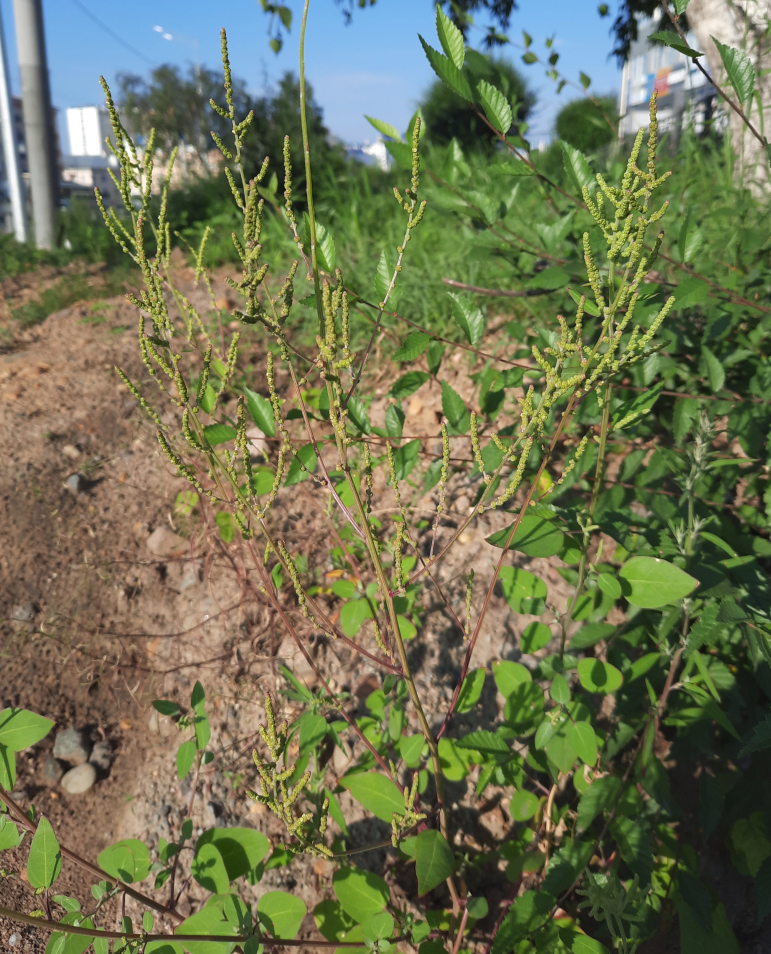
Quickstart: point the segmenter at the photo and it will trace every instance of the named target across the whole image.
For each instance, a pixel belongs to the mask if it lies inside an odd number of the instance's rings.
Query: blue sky
[[[196,49],[201,63],[212,68],[219,64],[219,28],[228,29],[233,69],[258,94],[288,70],[296,70],[300,0],[284,0],[296,13],[296,23],[278,57],[268,49],[268,19],[256,0],[109,0],[43,0],[53,100],[58,109],[100,102],[99,74],[112,81],[120,70],[146,74],[153,64],[172,62],[184,67],[196,61]],[[332,0],[312,0],[307,41],[307,74],[331,131],[344,141],[355,142],[378,137],[363,117],[365,113],[390,122],[402,130],[433,75],[420,46],[417,33],[437,47],[432,0],[381,0],[364,10],[355,9],[352,25],[345,26],[340,7]],[[569,79],[577,82],[580,69],[592,78],[592,92],[617,91],[621,74],[608,54],[612,46],[608,32],[611,18],[599,19],[595,0],[520,0],[508,33],[518,45],[524,29],[533,37],[533,49],[541,55],[545,38],[553,34],[560,59],[558,66]],[[554,116],[561,103],[579,94],[568,88],[557,98],[553,83],[545,77],[543,67],[522,65],[520,48],[509,46],[503,50],[521,69],[540,99],[531,123],[531,137],[535,143],[550,136]],[[13,84],[18,91],[12,0],[0,0]],[[119,43],[85,15],[84,6],[136,51]],[[153,29],[158,25],[175,38],[169,42]],[[481,29],[469,38],[480,42]]]

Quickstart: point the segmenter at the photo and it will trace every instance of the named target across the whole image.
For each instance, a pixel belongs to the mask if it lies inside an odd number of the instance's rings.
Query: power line
[[[75,5],[113,39],[136,56],[140,58],[151,66],[155,66],[156,63],[140,51],[135,48],[126,41],[103,22],[94,14],[79,0],[71,0]]]

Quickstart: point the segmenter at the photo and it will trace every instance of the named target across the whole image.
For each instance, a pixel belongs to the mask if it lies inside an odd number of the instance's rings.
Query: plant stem
[[[319,324],[319,334],[323,337],[325,324],[317,254],[315,212],[313,196],[311,161],[306,108],[305,59],[305,41],[306,29],[310,0],[305,0],[301,24],[299,56],[300,112],[306,180],[305,186],[308,205],[309,227],[311,247],[311,260],[317,313]]]
[[[609,381],[606,386],[594,483],[588,509],[588,527],[585,531],[574,596],[563,618],[559,658],[561,664],[563,660],[568,626],[584,588],[592,529],[592,521],[602,486],[606,449],[606,445],[610,419],[610,404],[612,393],[612,385]]]

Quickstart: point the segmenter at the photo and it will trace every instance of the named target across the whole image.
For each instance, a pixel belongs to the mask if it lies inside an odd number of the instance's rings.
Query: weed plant
[[[0,908],[0,915],[53,932],[49,950],[219,953],[296,945],[387,952],[633,952],[676,919],[684,950],[736,951],[754,926],[734,925],[702,866],[703,853],[723,843],[737,878],[753,884],[758,922],[771,912],[771,842],[768,838],[771,654],[766,436],[769,426],[767,236],[752,204],[690,139],[673,177],[659,166],[656,97],[628,158],[595,175],[578,149],[564,145],[565,183],[550,181],[519,143],[507,97],[486,82],[469,83],[462,35],[438,9],[439,51],[423,43],[435,72],[497,133],[503,154],[485,168],[474,167],[453,143],[428,174],[422,165],[419,115],[404,135],[386,133],[405,173],[392,199],[400,225],[380,257],[371,292],[339,268],[331,227],[318,222],[311,155],[305,150],[306,218],[296,212],[289,143],[280,186],[266,164],[252,180],[243,175],[242,147],[252,118],[235,115],[224,33],[225,103],[215,106],[233,131],[222,150],[240,226],[231,236],[242,273],[228,282],[240,301],[232,316],[265,336],[266,380],[248,380],[240,373],[239,330],[224,344],[173,282],[167,181],[157,217],[151,206],[153,151],[137,152],[108,96],[127,218],[103,212],[116,242],[140,267],[145,289],[135,298],[146,381],[123,379],[153,422],[160,446],[197,501],[213,508],[224,536],[241,535],[266,599],[318,678],[314,690],[285,669],[284,695],[306,709],[291,725],[281,721],[279,699],[267,696],[249,797],[265,805],[286,832],[277,848],[254,828],[208,829],[195,840],[189,811],[179,819],[174,842],[124,840],[105,849],[96,866],[59,844],[49,823],[13,801],[14,753],[38,742],[52,727],[44,717],[16,708],[0,713],[0,847],[15,847],[32,831],[26,878],[41,900],[31,913]],[[396,366],[382,429],[370,421],[369,363],[381,328],[400,331],[398,293],[412,270],[416,289],[433,279],[415,249],[433,214],[428,198],[456,221],[468,259],[485,250],[507,277],[523,308],[502,330],[488,332],[476,289],[454,287],[444,327],[412,298],[415,322],[389,354]],[[328,497],[337,614],[322,602],[303,554],[281,536],[275,511],[302,479]],[[427,710],[412,664],[409,640],[424,640],[425,605],[439,599],[462,644],[460,671],[446,711]],[[265,891],[253,908],[242,887],[303,854],[333,865],[330,891],[312,912],[319,937],[297,940],[307,906],[287,891]],[[366,699],[367,715],[328,682],[310,650],[310,635],[346,645],[379,671],[382,685]],[[177,775],[194,779],[214,758],[203,687],[197,683],[190,699],[154,701],[181,731]],[[464,782],[466,808],[495,791],[507,809],[505,834],[484,848],[470,840],[446,784]],[[500,588],[518,633],[510,656],[477,666],[474,652]],[[433,378],[441,389],[443,420],[429,439],[408,435],[403,402]],[[487,538],[490,556],[460,580],[443,574],[448,554],[464,548],[464,531],[483,519],[497,528]],[[391,830],[383,843],[352,847],[339,797],[344,791]],[[466,402],[446,378],[450,320],[474,362],[474,398]],[[65,858],[95,875],[94,905],[51,892]],[[295,261],[276,276],[264,255],[280,221],[291,238]],[[141,926],[126,916],[115,930],[100,915],[107,899],[131,896],[144,910]],[[525,558],[549,559],[571,588],[563,604]],[[338,778],[322,753],[353,739],[356,762]],[[176,903],[191,877],[210,897],[184,920]],[[246,431],[257,426],[272,447],[264,463],[253,462]],[[313,313],[315,344],[295,335],[297,307]],[[499,704],[494,722],[480,720],[480,698],[494,684]],[[387,849],[382,873],[357,865],[361,852]],[[418,894],[406,901],[390,889],[393,877],[412,878]],[[157,388],[178,413],[179,427],[156,410]],[[206,284],[205,233],[195,253],[198,279]],[[354,333],[364,313],[370,318],[363,344]],[[467,514],[454,506],[461,494],[473,501]],[[287,392],[276,385],[279,368],[292,384]],[[665,222],[677,240],[663,246]],[[301,88],[307,1],[300,50]]]

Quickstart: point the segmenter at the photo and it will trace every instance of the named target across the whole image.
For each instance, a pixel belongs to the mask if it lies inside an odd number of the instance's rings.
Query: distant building
[[[69,143],[69,155],[62,157],[62,179],[61,192],[65,201],[77,195],[93,197],[95,187],[99,188],[108,205],[113,204],[119,197],[109,170],[117,170],[119,163],[106,144],[106,139],[111,138],[112,131],[108,111],[102,106],[69,107],[66,111],[66,121]]]
[[[14,232],[7,175],[1,139],[2,134],[0,131],[0,232],[9,233]],[[11,106],[18,150],[20,172],[25,180],[28,179],[28,171],[27,158],[24,134],[21,98],[12,96]]]
[[[382,171],[388,171],[390,167],[390,155],[387,150],[385,144],[381,139],[373,143],[365,142],[364,144],[346,145],[345,149],[348,156],[361,162],[367,165],[377,165]]]
[[[643,18],[638,23],[638,39],[632,43],[623,71],[619,105],[620,124],[619,131],[621,137],[634,135],[639,128],[648,125],[648,104],[654,89],[658,91],[658,114],[661,133],[667,131],[676,139],[685,123],[692,122],[697,132],[701,132],[712,116],[715,101],[714,90],[706,81],[690,58],[658,42],[650,42],[649,36],[657,30],[657,21],[651,18]],[[697,48],[695,37],[688,34],[688,45]]]

